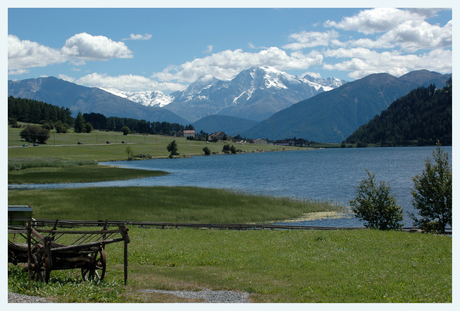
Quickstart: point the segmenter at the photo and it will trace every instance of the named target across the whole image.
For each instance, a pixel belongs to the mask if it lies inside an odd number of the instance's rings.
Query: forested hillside
[[[74,121],[71,110],[68,108],[60,107],[40,101],[9,96],[8,99],[8,119],[13,118],[17,121],[40,124],[43,121],[47,123],[50,122],[55,123],[60,120],[63,124],[66,123],[72,126]]]
[[[60,120],[63,124],[67,124],[73,127],[74,121],[70,108],[60,107],[40,101],[30,99],[16,98],[11,95],[8,99],[8,120],[14,119],[21,122],[38,124],[49,123],[54,124]],[[192,125],[182,125],[177,123],[161,122],[152,122],[144,120],[139,120],[131,118],[110,117],[108,118],[101,114],[97,113],[93,113],[87,114],[83,114],[84,123],[90,123],[94,129],[121,131],[122,126],[128,126],[130,131],[138,133],[154,134],[171,135],[177,132],[189,129],[194,129]]]
[[[97,113],[93,113],[87,114],[83,114],[83,118],[92,125],[94,129],[120,131],[126,125],[132,132],[146,134],[151,134],[172,135],[180,131],[194,129],[193,125],[187,125],[185,126],[178,123],[160,122],[152,122],[144,120],[139,120],[131,118],[109,117],[108,118],[101,114]]]
[[[346,143],[356,143],[365,144],[372,143],[379,144],[383,146],[394,145],[409,145],[413,144],[424,145],[434,145],[438,139],[444,145],[452,145],[452,80],[450,79],[447,86],[441,89],[436,89],[434,85],[427,87],[420,87],[412,91],[407,95],[395,101],[384,111],[369,122],[362,126],[346,139]]]

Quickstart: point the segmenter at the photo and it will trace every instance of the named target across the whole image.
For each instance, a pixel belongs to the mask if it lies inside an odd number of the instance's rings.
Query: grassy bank
[[[90,188],[43,190],[8,191],[8,204],[26,204],[33,206],[35,218],[48,219],[93,220],[101,219],[163,222],[223,223],[245,223],[264,222],[296,218],[308,213],[323,211],[335,211],[343,208],[323,202],[304,202],[281,198],[252,195],[217,189],[210,189],[191,187],[116,187],[114,188]]]
[[[118,180],[123,180],[139,178],[162,176],[167,174],[166,172],[118,168],[107,166],[85,165],[80,166],[62,167],[41,167],[10,171],[8,174],[8,184],[15,184],[40,183],[65,183],[88,182],[92,182]]]
[[[52,271],[49,285],[40,285],[27,282],[27,274],[16,270],[9,278],[9,289],[20,293],[44,296],[62,302],[187,302],[188,300],[165,294],[141,293],[142,289],[199,290],[203,289],[249,291],[251,302],[332,302],[336,303],[359,302],[371,303],[378,302],[427,302],[452,303],[452,241],[451,237],[393,231],[387,232],[372,230],[342,231],[241,231],[184,229],[176,230],[162,230],[130,228],[128,286],[122,286],[123,274],[123,245],[113,244],[107,245],[108,269],[104,283],[81,283],[80,271]]]

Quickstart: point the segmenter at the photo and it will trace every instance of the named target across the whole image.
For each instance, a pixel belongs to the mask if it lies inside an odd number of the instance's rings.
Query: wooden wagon
[[[101,280],[104,278],[106,270],[106,262],[105,245],[116,242],[124,241],[124,271],[125,285],[127,281],[127,245],[129,242],[128,229],[123,225],[118,225],[118,228],[109,230],[106,225],[100,230],[89,230],[81,231],[57,229],[58,220],[51,230],[33,228],[30,220],[25,227],[9,226],[8,253],[8,261],[14,264],[21,263],[27,263],[27,267],[31,281],[32,280],[48,282],[51,271],[55,270],[74,269],[81,269],[82,277],[85,280],[97,278]],[[69,243],[59,243],[63,240],[71,241]]]

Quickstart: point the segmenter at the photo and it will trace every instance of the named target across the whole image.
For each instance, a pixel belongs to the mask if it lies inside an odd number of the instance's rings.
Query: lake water
[[[99,163],[103,165],[117,165],[121,167],[165,171],[172,173],[166,176],[133,180],[77,184],[62,184],[15,186],[10,185],[8,189],[18,189],[31,188],[35,189],[54,188],[89,187],[156,186],[191,186],[240,190],[251,193],[304,199],[327,200],[343,204],[347,204],[355,195],[355,188],[362,179],[367,177],[366,169],[376,174],[376,179],[389,183],[398,203],[404,210],[404,224],[412,227],[412,221],[405,212],[412,212],[410,189],[413,185],[412,177],[422,172],[427,157],[431,158],[434,147],[395,147],[393,148],[346,148],[256,153],[233,155],[202,156],[190,158],[111,162]],[[353,218],[343,218],[300,222],[295,224],[348,227],[363,226],[360,222]],[[442,147],[448,154],[452,165],[452,147]]]

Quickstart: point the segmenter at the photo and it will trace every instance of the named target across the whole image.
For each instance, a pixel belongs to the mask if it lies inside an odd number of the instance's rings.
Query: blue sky
[[[442,73],[452,73],[452,10],[448,9],[340,8],[296,8],[142,8],[8,8],[8,79],[20,80],[45,76],[53,76],[79,84],[92,87],[114,88],[125,91],[159,90],[167,94],[184,88],[200,76],[210,74],[220,79],[230,79],[243,69],[258,66],[270,66],[299,76],[306,73],[322,78],[335,77],[350,81],[378,72],[385,72],[398,76],[414,70],[425,69]]]

